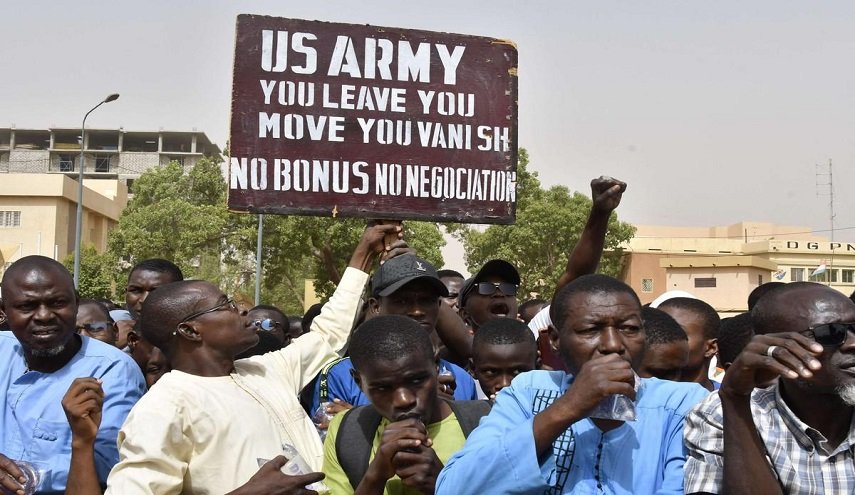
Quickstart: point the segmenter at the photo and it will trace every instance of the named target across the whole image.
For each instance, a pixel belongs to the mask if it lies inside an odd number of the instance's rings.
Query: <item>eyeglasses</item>
[[[77,333],[84,331],[91,334],[101,333],[108,330],[113,328],[114,324],[111,322],[102,321],[100,322],[94,322],[82,324],[77,325]]]
[[[846,340],[848,333],[855,333],[855,323],[829,323],[809,328],[815,341],[820,344],[827,347],[837,347],[842,345]]]
[[[258,329],[264,331],[272,331],[276,328],[281,326],[281,323],[275,320],[270,318],[255,320],[251,323]]]
[[[515,296],[518,290],[518,286],[507,282],[481,282],[476,285],[477,294],[488,296],[493,294],[499,289],[505,296]]]
[[[205,314],[225,309],[235,312],[239,311],[234,299],[228,299],[228,300],[213,307],[205,310],[194,313],[186,317],[177,324],[180,325]]]

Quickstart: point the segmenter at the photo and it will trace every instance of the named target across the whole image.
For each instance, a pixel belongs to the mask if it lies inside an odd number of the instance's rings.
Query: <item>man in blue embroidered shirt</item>
[[[36,493],[61,492],[65,490],[71,454],[71,431],[61,403],[75,377],[92,377],[102,381],[104,392],[101,424],[95,443],[95,466],[102,484],[118,458],[116,439],[119,429],[132,407],[146,390],[141,371],[130,357],[115,347],[76,333],[76,319],[78,300],[71,276],[65,267],[53,260],[42,256],[28,256],[13,263],[6,271],[0,284],[3,299],[0,308],[7,317],[11,331],[0,335],[0,411],[0,487],[14,493],[21,488],[18,483],[22,474],[9,460],[23,460],[34,464],[44,475]]]
[[[521,493],[578,494],[683,494],[683,466],[686,454],[682,439],[685,414],[708,393],[697,384],[637,378],[633,370],[643,359],[644,343],[640,301],[629,286],[605,275],[585,275],[571,282],[555,295],[550,311],[555,330],[551,330],[550,338],[571,373],[539,371],[523,373],[499,393],[492,411],[470,436],[464,448],[449,460],[438,479],[437,494]],[[593,419],[590,413],[605,400],[619,394],[634,400],[636,420]]]

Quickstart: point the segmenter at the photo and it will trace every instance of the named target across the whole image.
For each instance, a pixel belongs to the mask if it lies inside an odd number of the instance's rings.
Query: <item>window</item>
[[[833,269],[828,271],[828,273],[830,277],[830,282],[834,283],[838,282],[838,271],[837,269]]]
[[[110,172],[110,157],[95,157],[95,172]]]
[[[842,275],[842,283],[845,283],[850,284],[855,283],[855,270],[851,269],[843,269],[842,271],[841,269]]]
[[[763,284],[763,278],[762,274],[758,274],[757,278],[758,280],[758,286]]]
[[[805,280],[805,268],[791,268],[790,277],[791,282],[800,282]]]
[[[20,227],[20,221],[21,211],[0,211],[0,227]]]
[[[641,291],[645,293],[648,293],[653,292],[654,283],[653,285],[653,279],[648,278],[644,278],[641,282]]]
[[[74,172],[74,159],[73,155],[60,155],[59,162],[59,172]]]
[[[712,277],[707,278],[694,278],[694,288],[716,288],[716,278]]]

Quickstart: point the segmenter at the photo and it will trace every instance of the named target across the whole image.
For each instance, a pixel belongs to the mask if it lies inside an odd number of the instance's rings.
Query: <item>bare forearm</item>
[[[365,475],[354,492],[354,495],[383,495],[385,488],[386,480],[371,471],[370,466]]]
[[[70,493],[84,495],[100,495],[102,492],[95,465],[94,452],[94,445],[90,444],[81,446],[75,446],[73,441],[71,452],[71,459],[66,491]]]
[[[783,495],[783,491],[765,457],[765,447],[755,427],[751,413],[749,396],[720,395],[722,404],[724,440],[724,465],[722,485],[722,494]]]
[[[595,273],[601,258],[604,246],[610,212],[606,212],[592,209],[585,227],[578,242],[571,252],[564,272],[559,279],[555,290],[556,294],[563,287],[574,279],[587,274]]]
[[[436,329],[438,335],[447,348],[457,356],[463,359],[467,359],[471,356],[472,342],[472,338],[464,322],[452,308],[444,304],[441,304]]]

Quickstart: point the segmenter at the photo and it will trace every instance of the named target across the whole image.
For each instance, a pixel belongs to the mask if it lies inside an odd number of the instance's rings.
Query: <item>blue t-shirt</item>
[[[327,402],[337,398],[354,406],[366,405],[370,403],[352,377],[350,371],[353,367],[350,358],[343,358],[329,369],[326,375],[327,385]],[[456,384],[454,395],[455,400],[477,400],[476,386],[472,377],[462,368],[446,360],[440,359],[440,365],[451,371],[454,376]],[[313,391],[311,401],[311,408],[308,412],[310,417],[319,406],[321,394],[320,389],[323,372],[313,382]]]
[[[0,424],[0,452],[11,459],[30,461],[46,473],[37,492],[63,492],[66,486],[71,454],[71,430],[61,404],[62,399],[76,377],[94,377],[100,379],[105,393],[100,426],[95,443],[95,463],[99,479],[104,483],[110,470],[118,461],[117,434],[132,407],[147,390],[139,366],[124,352],[100,341],[83,336],[81,348],[64,367],[50,374],[28,370],[21,345],[11,332],[0,332]]]
[[[491,493],[541,494],[605,494],[610,495],[653,494],[683,494],[683,467],[686,455],[683,439],[684,417],[693,406],[709,394],[699,384],[665,381],[654,378],[642,379],[635,403],[637,420],[624,422],[621,426],[604,433],[588,417],[576,422],[556,439],[539,460],[536,454],[533,430],[534,416],[550,405],[570,387],[574,377],[563,372],[532,371],[518,375],[510,386],[501,390],[490,413],[469,436],[464,448],[450,459],[438,477],[436,495],[480,495],[488,487]]]

